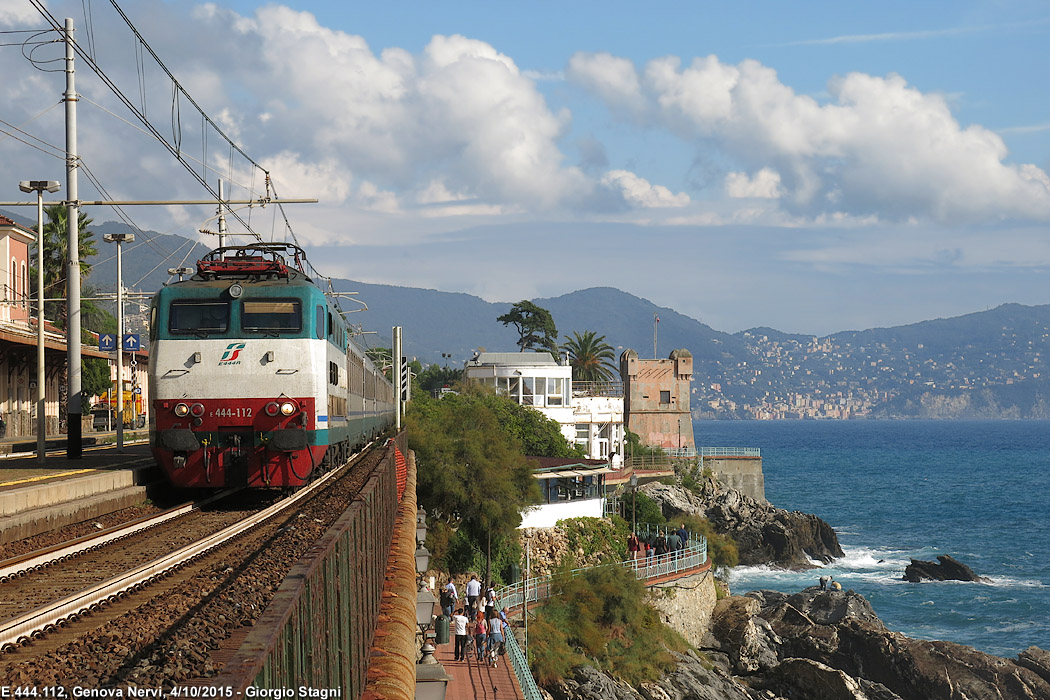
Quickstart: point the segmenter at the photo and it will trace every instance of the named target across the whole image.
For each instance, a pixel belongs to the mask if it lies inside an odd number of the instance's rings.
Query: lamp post
[[[124,451],[124,431],[123,410],[124,406],[123,377],[123,341],[124,335],[123,306],[122,265],[122,244],[126,242],[134,242],[135,236],[131,233],[114,233],[103,235],[104,241],[117,244],[117,323],[118,327],[117,340],[117,450]]]
[[[36,180],[34,181],[21,181],[18,186],[22,192],[37,192],[37,266],[37,434],[37,462],[42,463],[46,461],[45,449],[46,437],[45,389],[44,307],[44,290],[43,277],[44,273],[43,204],[43,191],[56,192],[60,189],[60,182]]]
[[[638,480],[637,473],[632,470],[632,473],[630,479],[630,484],[632,488],[632,533],[636,533],[636,499]]]

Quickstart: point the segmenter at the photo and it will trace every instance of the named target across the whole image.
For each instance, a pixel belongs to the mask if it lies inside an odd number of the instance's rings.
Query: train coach
[[[261,244],[217,248],[199,261],[194,277],[165,286],[153,299],[150,312],[150,447],[171,484],[181,487],[293,487],[305,484],[316,470],[345,459],[356,446],[379,434],[394,421],[394,387],[351,339],[348,324],[305,270],[305,254],[297,245]]]

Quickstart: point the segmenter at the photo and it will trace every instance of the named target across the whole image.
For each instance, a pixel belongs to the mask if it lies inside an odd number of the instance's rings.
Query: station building
[[[36,436],[36,380],[37,328],[35,295],[36,279],[30,275],[34,262],[29,258],[37,233],[0,215],[0,279],[3,283],[3,295],[0,301],[0,417],[3,421],[3,433],[8,437]],[[65,332],[45,320],[44,336],[45,352],[45,401],[46,433],[50,436],[66,432],[67,348]],[[141,387],[142,406],[148,406],[145,353],[134,355],[124,353],[126,388]],[[115,354],[100,352],[96,344],[82,343],[81,356],[101,358],[109,361],[111,381],[116,379]],[[94,397],[85,397],[82,408],[83,434],[88,435],[92,430],[91,402]]]

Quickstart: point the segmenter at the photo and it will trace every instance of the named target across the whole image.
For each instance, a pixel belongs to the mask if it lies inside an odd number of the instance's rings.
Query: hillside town
[[[1050,326],[1040,319],[995,328],[994,344],[975,336],[961,343],[941,339],[934,333],[927,334],[928,342],[909,342],[889,332],[844,333],[823,338],[765,334],[749,330],[740,334],[755,359],[720,368],[718,376],[694,386],[696,412],[702,417],[720,418],[785,419],[846,419],[893,416],[901,401],[935,395],[956,395],[993,388],[998,389],[1041,380],[1046,376],[1045,344],[1050,337]]]

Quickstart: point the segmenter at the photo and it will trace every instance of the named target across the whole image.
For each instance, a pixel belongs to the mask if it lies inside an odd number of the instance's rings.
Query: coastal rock
[[[640,700],[642,696],[633,688],[626,684],[616,681],[597,669],[589,666],[580,666],[573,669],[573,677],[561,681],[548,687],[548,691],[555,700]]]
[[[986,582],[990,579],[979,576],[968,566],[948,555],[939,555],[937,558],[938,562],[926,561],[912,559],[910,564],[906,567],[903,579],[910,582],[919,582],[925,580],[936,580],[940,581],[951,580],[979,582]]]
[[[809,700],[902,700],[899,696],[880,684],[854,678],[839,670],[813,660],[800,658],[787,658],[777,667],[774,679],[778,691],[788,697],[803,697]]]
[[[641,488],[651,498],[659,504],[665,517],[672,521],[681,514],[694,514],[707,518],[717,531],[732,538],[738,545],[740,565],[768,564],[784,568],[801,569],[813,567],[813,560],[826,563],[843,555],[836,534],[828,524],[816,516],[800,512],[790,512],[751,498],[734,489],[719,484],[713,479],[707,479],[695,490],[659,483],[647,484]]]
[[[734,673],[748,675],[761,671],[768,671],[777,665],[780,640],[768,622],[757,616],[760,606],[757,600],[748,597],[733,596],[718,601],[712,615],[711,633],[719,650],[725,652],[732,662]]]
[[[670,700],[753,700],[758,697],[773,700],[772,696],[758,694],[749,690],[731,676],[727,667],[721,664],[717,655],[699,655],[695,652],[691,651],[685,654],[678,655],[679,660],[675,670],[661,679],[657,685]],[[664,700],[655,695],[650,698],[643,689],[642,695],[648,700]]]
[[[760,608],[756,615],[767,621],[780,642],[778,651],[781,665],[789,658],[808,659],[841,672],[852,679],[879,684],[904,700],[954,700],[958,698],[1008,700],[1050,699],[1050,684],[1040,671],[1046,672],[1047,654],[1041,650],[1027,650],[1017,662],[986,654],[972,648],[948,642],[917,640],[887,630],[864,598],[853,591],[821,591],[815,587],[785,597],[759,591],[749,595]],[[733,620],[740,626],[738,630],[719,628],[719,633],[728,640],[743,634],[749,625],[743,614],[755,607],[736,606],[736,618],[725,617],[725,622]],[[784,672],[778,665],[769,677],[770,687],[791,697],[783,680]],[[848,689],[849,683],[826,676],[825,680],[836,687]],[[861,691],[877,698],[880,690],[861,686]]]
[[[1050,652],[1032,645],[1018,655],[1018,664],[1033,671],[1050,684]]]

